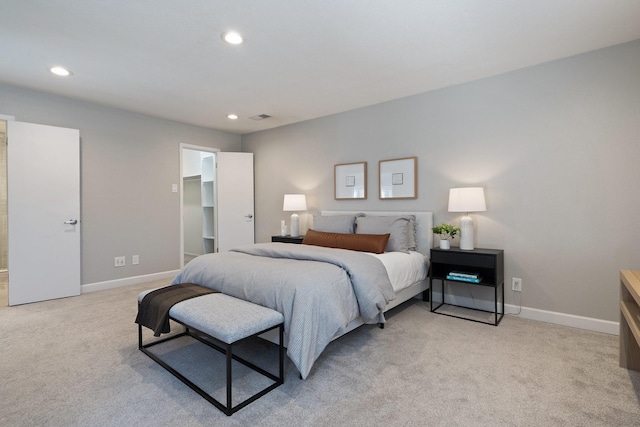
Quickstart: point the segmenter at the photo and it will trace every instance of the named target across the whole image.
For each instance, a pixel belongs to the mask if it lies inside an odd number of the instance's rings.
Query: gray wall
[[[171,184],[179,184],[179,142],[216,148],[226,151],[240,151],[240,136],[218,131],[179,123],[11,86],[0,84],[0,114],[15,116],[15,120],[80,129],[82,165],[82,283],[87,284],[178,269],[180,265],[179,193],[171,193]],[[120,255],[127,256],[127,267],[113,268],[113,258]],[[129,265],[133,254],[140,255],[140,264],[136,266]]]
[[[509,285],[512,276],[523,278],[522,306],[612,321],[618,321],[619,268],[640,269],[640,190],[640,113],[640,40],[491,78],[271,130],[242,136],[242,151],[255,152],[256,200],[256,240],[266,241],[279,232],[279,220],[289,218],[282,210],[283,193],[306,192],[310,212],[326,209],[399,210],[433,210],[436,223],[459,221],[460,215],[447,213],[448,191],[450,187],[476,185],[485,187],[488,211],[475,214],[476,246],[505,249],[508,304],[514,300]],[[406,201],[378,200],[378,160],[418,155],[418,199]],[[333,164],[368,161],[368,199],[364,201],[335,201],[333,197]]]

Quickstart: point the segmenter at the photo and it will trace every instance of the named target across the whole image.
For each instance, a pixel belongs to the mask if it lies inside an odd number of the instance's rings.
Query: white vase
[[[440,249],[450,249],[450,241],[446,239],[441,239],[440,242]]]

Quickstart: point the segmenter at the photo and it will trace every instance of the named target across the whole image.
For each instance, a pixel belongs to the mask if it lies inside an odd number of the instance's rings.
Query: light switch
[[[177,193],[178,191],[178,185],[176,184],[172,184],[172,191],[173,193]]]

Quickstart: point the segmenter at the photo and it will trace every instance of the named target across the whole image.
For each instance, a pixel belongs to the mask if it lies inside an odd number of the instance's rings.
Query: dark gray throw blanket
[[[196,297],[212,293],[217,293],[217,291],[190,283],[182,283],[157,289],[146,294],[140,303],[137,316],[134,322],[154,330],[154,336],[158,337],[162,333],[166,333],[170,332],[169,311],[173,305],[185,300]]]

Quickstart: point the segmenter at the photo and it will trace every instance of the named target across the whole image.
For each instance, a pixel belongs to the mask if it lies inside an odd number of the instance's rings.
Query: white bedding
[[[411,251],[409,253],[399,252],[388,252],[379,254],[368,253],[372,256],[376,257],[382,262],[386,269],[393,288],[396,293],[414,284],[419,281],[423,280],[427,277],[428,263],[428,259],[422,253]]]

